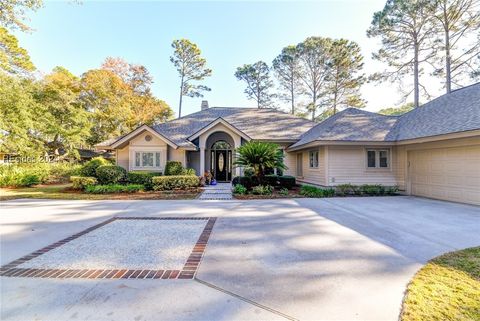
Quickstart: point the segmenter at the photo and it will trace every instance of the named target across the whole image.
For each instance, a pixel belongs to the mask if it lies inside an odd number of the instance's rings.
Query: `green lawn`
[[[59,185],[41,185],[25,188],[0,188],[0,201],[23,198],[40,199],[54,199],[77,200],[116,200],[153,199],[193,199],[198,196],[198,192],[193,191],[155,192],[121,193],[109,194],[89,194],[70,190],[71,184],[61,184]]]
[[[416,274],[408,286],[406,295],[404,299],[401,319],[404,321],[423,320],[480,320],[480,247],[475,247],[445,254],[433,259]]]

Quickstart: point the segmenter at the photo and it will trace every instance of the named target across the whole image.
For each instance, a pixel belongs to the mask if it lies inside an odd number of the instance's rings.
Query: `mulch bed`
[[[245,195],[233,194],[234,198],[237,199],[243,200],[262,199],[278,199],[299,198],[305,198],[305,196],[299,194],[300,190],[300,186],[296,186],[289,190],[289,191],[288,195],[281,195],[279,189],[275,189],[272,194],[273,195],[259,195],[249,194]]]

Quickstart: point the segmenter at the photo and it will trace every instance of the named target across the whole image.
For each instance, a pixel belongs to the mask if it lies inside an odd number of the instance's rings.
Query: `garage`
[[[413,150],[408,151],[408,171],[410,194],[417,196],[427,197],[444,200],[480,205],[480,145],[471,145],[467,146]]]

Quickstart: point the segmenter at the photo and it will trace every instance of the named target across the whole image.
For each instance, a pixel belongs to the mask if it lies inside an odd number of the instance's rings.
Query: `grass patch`
[[[403,305],[401,317],[401,321],[426,320],[480,320],[480,247],[475,247],[445,254],[431,260],[416,274],[408,286]]]
[[[89,194],[82,191],[77,191],[72,189],[71,184],[57,184],[53,185],[38,185],[33,187],[23,188],[0,188],[0,201],[4,201],[9,200],[25,198],[36,199],[52,199],[75,200],[137,200],[174,199],[196,199],[200,192],[200,189],[195,189],[184,191],[170,191],[166,192],[154,191],[150,191],[130,193],[94,194]]]

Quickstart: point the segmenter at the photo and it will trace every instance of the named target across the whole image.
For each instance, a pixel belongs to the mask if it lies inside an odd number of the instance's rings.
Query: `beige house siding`
[[[127,170],[129,169],[129,150],[128,145],[122,149],[117,149],[116,152],[116,164],[122,167]]]
[[[302,163],[303,171],[303,177],[296,177],[300,182],[312,184],[326,186],[326,149],[323,145],[319,147],[313,148],[303,151],[301,151],[303,164]],[[318,168],[310,168],[309,159],[309,152],[318,150],[319,154],[319,161]],[[296,156],[295,158],[295,165],[296,163]],[[295,155],[298,153],[294,153]]]
[[[185,168],[186,165],[185,160],[186,162],[185,154],[185,150],[181,149],[175,149],[169,146],[168,145],[167,153],[169,162],[170,161],[180,161]]]
[[[286,152],[285,150],[284,155],[284,163],[288,168],[284,171],[284,175],[296,176],[296,153],[294,152]]]
[[[121,166],[127,170],[142,170],[134,168],[133,160],[135,151],[153,151],[160,152],[160,168],[152,169],[145,169],[148,170],[156,170],[163,171],[167,160],[167,146],[166,142],[148,132],[144,131],[135,137],[131,139],[125,147],[116,150],[116,161],[117,165]],[[146,135],[152,136],[150,141],[145,140]]]
[[[350,183],[355,185],[368,184],[396,185],[397,181],[394,173],[395,167],[395,149],[390,147],[381,147],[381,149],[390,149],[390,168],[375,169],[367,168],[366,163],[366,150],[369,146],[328,146],[328,185],[333,186]]]

